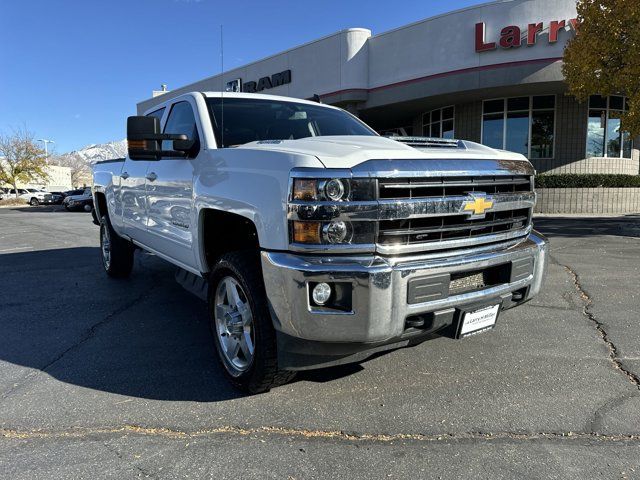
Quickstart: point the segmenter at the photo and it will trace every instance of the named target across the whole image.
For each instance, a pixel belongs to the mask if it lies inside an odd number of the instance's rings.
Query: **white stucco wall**
[[[569,28],[559,34],[558,43],[548,44],[548,27],[552,20],[567,20],[576,17],[576,2],[572,0],[510,0],[476,6],[425,20],[374,36],[369,41],[370,60],[369,75],[369,89],[411,79],[453,71],[503,63],[525,61],[544,58],[561,57],[566,42],[572,34]],[[499,47],[495,50],[477,53],[475,49],[475,24],[483,21],[486,26],[486,41],[497,41],[502,28],[511,25],[520,26],[526,44],[527,24],[543,22],[545,31],[539,34],[536,45],[529,47],[523,44],[520,48],[504,49]]]
[[[222,79],[219,74],[171,91],[167,94],[172,96],[191,91],[220,91],[222,85],[237,78],[241,78],[243,82],[258,81],[260,77],[269,76],[287,70],[291,70],[292,79],[291,83],[266,90],[259,93],[305,98],[331,91],[362,87],[367,81],[368,74],[367,41],[371,34],[370,29],[354,28],[341,31],[336,33],[280,53],[251,64],[225,72]],[[153,105],[168,98],[162,95],[138,104],[138,113],[142,113]]]

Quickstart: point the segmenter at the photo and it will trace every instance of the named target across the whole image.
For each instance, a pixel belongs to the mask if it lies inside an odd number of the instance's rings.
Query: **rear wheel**
[[[254,252],[234,252],[222,256],[211,273],[209,284],[209,306],[210,324],[219,360],[229,381],[238,388],[249,393],[261,393],[288,382],[295,376],[295,372],[278,370],[276,337],[268,307],[259,263]]]
[[[103,216],[100,223],[100,247],[103,266],[107,274],[112,277],[119,278],[128,277],[132,271],[134,256],[134,247],[130,242],[117,235],[110,222],[108,216]]]
[[[31,206],[38,206],[39,204],[39,203],[38,199],[34,197],[35,198],[31,198],[30,202],[29,202]]]

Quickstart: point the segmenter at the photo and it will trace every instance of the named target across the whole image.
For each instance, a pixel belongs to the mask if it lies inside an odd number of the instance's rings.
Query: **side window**
[[[172,107],[165,125],[164,133],[179,134],[186,134],[190,140],[195,140],[195,145],[194,150],[199,149],[199,138],[194,113],[191,106],[187,101],[175,103]],[[172,150],[173,146],[171,141],[162,141],[162,150]]]
[[[165,111],[165,107],[164,107],[145,115],[148,117],[155,117],[159,119],[157,120],[161,120],[163,116]]]

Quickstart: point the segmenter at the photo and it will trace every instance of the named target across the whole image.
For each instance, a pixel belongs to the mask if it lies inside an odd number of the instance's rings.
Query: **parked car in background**
[[[35,206],[42,204],[52,204],[52,195],[48,192],[32,188],[27,189],[17,189],[18,194],[18,198],[23,200],[30,205]],[[16,189],[9,189],[9,190],[6,196],[8,198],[15,197]]]
[[[65,197],[64,192],[54,191],[55,192],[50,192],[52,196],[52,203],[56,205],[61,205]]]
[[[28,195],[27,196],[29,205],[36,206],[42,204],[52,204],[53,202],[51,193],[44,190],[37,189],[31,188],[27,188]]]
[[[3,187],[0,187],[0,200],[3,200],[8,197],[7,196],[8,189]]]
[[[7,198],[15,198],[16,193],[16,189],[8,189],[6,195]],[[26,189],[17,189],[17,192],[18,198],[22,198],[24,194],[25,195],[29,195]]]
[[[64,198],[62,203],[65,209],[69,211],[76,211],[83,210],[89,212],[93,211],[93,198],[91,188],[87,188],[79,191],[83,193],[76,195],[70,195]]]
[[[74,189],[63,192],[62,193],[63,199],[69,196],[80,195],[81,195],[85,192],[86,188],[82,188],[78,189]]]

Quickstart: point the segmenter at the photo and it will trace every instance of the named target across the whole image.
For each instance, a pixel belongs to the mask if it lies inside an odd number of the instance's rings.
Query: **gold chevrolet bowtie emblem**
[[[473,201],[469,201],[465,204],[464,209],[465,212],[469,211],[473,213],[473,215],[480,215],[484,214],[486,210],[492,209],[494,202],[483,197],[476,197]]]

